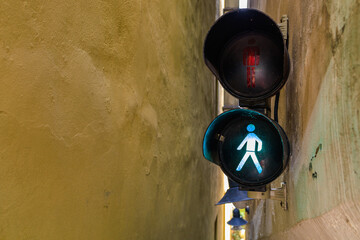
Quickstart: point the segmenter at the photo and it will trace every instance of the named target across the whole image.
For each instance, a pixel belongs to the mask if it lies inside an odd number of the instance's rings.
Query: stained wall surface
[[[218,168],[207,162],[202,156],[201,149],[203,133],[215,114],[214,83],[211,73],[206,68],[202,58],[202,45],[207,31],[215,19],[215,1],[168,1],[66,0],[44,1],[36,0],[24,1],[2,0],[0,6],[0,240],[55,240],[174,239],[222,239],[222,209],[214,206],[222,189],[221,176]]]
[[[252,239],[360,239],[360,115],[359,111],[360,99],[360,2],[356,0],[337,1],[333,0],[309,1],[290,1],[286,0],[258,1],[252,0],[251,7],[261,9],[278,22],[283,14],[287,14],[289,19],[289,53],[292,60],[292,70],[285,88],[281,93],[280,114],[280,123],[285,129],[291,142],[292,152],[289,167],[281,180],[288,181],[289,211],[283,211],[277,203],[269,200],[260,204],[253,222]]]

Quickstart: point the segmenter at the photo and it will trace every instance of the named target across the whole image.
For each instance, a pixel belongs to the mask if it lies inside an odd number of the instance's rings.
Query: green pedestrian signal
[[[247,145],[246,150],[246,152],[244,156],[236,169],[236,171],[240,171],[249,157],[252,158],[253,161],[260,175],[261,171],[262,173],[262,168],[260,165],[255,153],[256,147],[255,149],[256,143],[258,143],[258,147],[257,151],[261,151],[262,147],[262,142],[261,140],[256,134],[252,133],[255,129],[255,127],[252,123],[247,126],[247,130],[249,133],[241,143],[237,149],[237,150],[241,150],[244,146],[245,144]]]
[[[235,182],[244,186],[262,186],[272,181],[280,175],[286,167],[289,156],[289,145],[287,137],[282,128],[274,121],[262,114],[253,110],[243,109],[236,109],[225,112],[214,119],[208,128],[205,134],[203,144],[203,153],[206,159],[220,166],[224,173]]]

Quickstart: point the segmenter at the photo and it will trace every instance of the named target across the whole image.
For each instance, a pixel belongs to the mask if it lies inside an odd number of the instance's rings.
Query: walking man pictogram
[[[241,150],[244,146],[246,143],[246,152],[244,156],[240,162],[236,170],[236,171],[240,171],[243,167],[249,157],[251,157],[256,167],[259,174],[262,172],[262,168],[255,154],[256,150],[256,143],[257,141],[258,145],[257,151],[261,151],[262,147],[262,140],[254,133],[252,132],[255,130],[255,126],[252,124],[247,125],[247,130],[249,133],[245,138],[240,144],[237,149],[237,150]]]

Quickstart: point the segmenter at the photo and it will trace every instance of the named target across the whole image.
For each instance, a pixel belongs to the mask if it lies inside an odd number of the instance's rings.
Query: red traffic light
[[[243,101],[250,102],[255,102],[263,100],[276,94],[286,82],[290,68],[290,62],[288,53],[283,38],[281,31],[276,23],[269,17],[265,14],[255,9],[240,9],[228,13],[219,18],[211,28],[206,37],[204,47],[204,53],[205,63],[219,80],[224,88],[232,95]]]

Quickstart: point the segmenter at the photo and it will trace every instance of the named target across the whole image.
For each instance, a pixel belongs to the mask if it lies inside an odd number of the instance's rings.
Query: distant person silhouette
[[[258,145],[257,151],[261,151],[262,147],[262,140],[254,133],[252,132],[255,130],[255,126],[252,124],[247,125],[247,130],[249,133],[245,138],[240,144],[237,149],[237,150],[241,150],[244,146],[246,143],[246,152],[244,156],[240,162],[236,170],[236,171],[240,171],[243,167],[249,157],[251,157],[257,169],[259,174],[262,172],[262,168],[255,154],[256,150],[256,143],[257,141]]]

